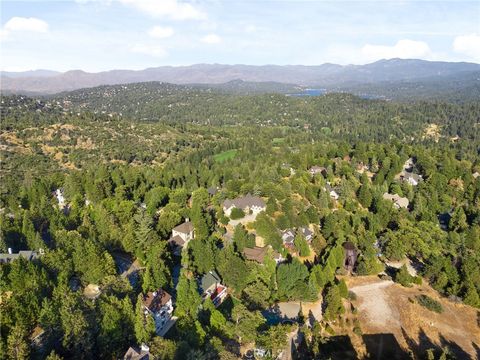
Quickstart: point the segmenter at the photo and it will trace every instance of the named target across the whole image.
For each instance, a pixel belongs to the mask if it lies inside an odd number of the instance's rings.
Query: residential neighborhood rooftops
[[[143,305],[151,311],[153,312],[157,312],[158,311],[166,304],[171,300],[171,295],[162,289],[160,289],[154,292],[148,292],[147,295],[144,295],[143,300]]]
[[[185,222],[173,228],[173,232],[174,231],[182,233],[187,234],[193,231],[194,229],[194,227],[192,223],[188,221]]]

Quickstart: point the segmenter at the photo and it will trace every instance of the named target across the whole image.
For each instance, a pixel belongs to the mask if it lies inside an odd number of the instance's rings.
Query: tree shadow
[[[318,359],[347,360],[354,359],[358,359],[358,356],[349,336],[343,335],[339,335],[326,338],[324,343],[319,346],[319,356],[315,357]]]
[[[402,333],[407,343],[409,348],[420,358],[424,358],[426,354],[427,350],[432,350],[434,355],[436,358],[440,356],[445,349],[457,359],[472,359],[471,355],[469,354],[456,343],[452,341],[446,339],[443,335],[439,334],[440,344],[433,342],[428,336],[423,329],[420,329],[419,335],[417,341],[410,337],[402,327]],[[476,344],[472,343],[473,347],[479,356],[480,354],[480,350]],[[478,355],[476,358],[480,358]]]
[[[410,359],[409,353],[402,349],[394,335],[390,333],[382,333],[378,334],[373,334],[363,335],[362,338],[367,350],[367,354],[366,358],[374,360],[381,360],[386,359],[397,360]]]

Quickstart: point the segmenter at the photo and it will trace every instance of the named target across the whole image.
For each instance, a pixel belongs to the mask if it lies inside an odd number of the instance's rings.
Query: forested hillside
[[[441,301],[451,302],[467,312],[480,307],[480,106],[478,102],[455,104],[432,102],[405,104],[363,99],[347,94],[330,94],[319,97],[298,97],[268,94],[250,95],[229,94],[220,90],[151,82],[80,90],[46,99],[6,96],[1,100],[1,141],[0,252],[30,250],[38,252],[35,258],[22,257],[0,264],[1,357],[12,359],[37,358],[120,359],[130,346],[148,344],[153,359],[236,359],[253,350],[274,358],[288,350],[290,339],[299,339],[298,358],[356,358],[336,350],[333,340],[349,335],[359,355],[367,343],[355,294],[347,288],[348,279],[380,275],[396,282],[395,287],[432,287]],[[403,329],[407,350],[414,358],[474,358],[480,345],[479,332],[462,335],[469,347],[453,346],[459,335],[436,332],[447,340],[425,348],[408,343],[409,329]],[[155,296],[160,288],[172,296],[175,323],[165,336],[157,336],[152,317],[145,313],[145,295]],[[183,223],[193,224],[194,236],[178,254],[172,247],[173,230]],[[201,289],[212,270],[219,278],[227,296],[218,304]],[[262,208],[260,212],[235,208],[228,216],[225,199],[241,199],[249,193]],[[408,298],[413,305],[440,312],[442,308],[430,296]],[[289,302],[300,303],[301,311],[293,317],[278,314],[278,308]],[[415,265],[416,275],[411,275],[405,266],[395,270],[390,264],[396,262]],[[253,258],[247,249],[265,249],[264,258]],[[354,263],[347,267],[348,250],[355,252]]]

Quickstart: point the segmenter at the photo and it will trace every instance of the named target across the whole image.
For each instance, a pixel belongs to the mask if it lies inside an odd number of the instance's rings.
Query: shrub
[[[230,218],[233,220],[240,219],[244,217],[245,215],[244,211],[241,209],[237,208],[233,208],[231,211]]]
[[[417,295],[416,298],[419,304],[426,308],[430,310],[438,313],[442,313],[443,312],[443,308],[441,304],[437,301],[430,297],[426,295]]]
[[[357,298],[357,296],[355,292],[351,291],[349,291],[348,294],[348,299],[352,301],[355,301]]]

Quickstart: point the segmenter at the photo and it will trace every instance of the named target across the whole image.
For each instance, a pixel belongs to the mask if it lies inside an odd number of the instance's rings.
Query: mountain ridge
[[[220,84],[235,80],[242,80],[248,82],[275,82],[294,85],[329,87],[343,85],[394,81],[415,80],[435,76],[446,76],[467,71],[480,71],[480,64],[461,62],[455,63],[408,59],[385,59],[364,65],[342,65],[327,63],[313,66],[307,65],[256,65],[198,64],[178,67],[170,66],[153,67],[140,70],[112,70],[95,73],[91,73],[80,70],[72,70],[57,74],[52,72],[50,76],[19,76],[9,77],[6,72],[1,73],[1,90],[16,93],[27,93],[50,94],[103,85],[111,85],[153,81],[169,82],[175,84]]]

